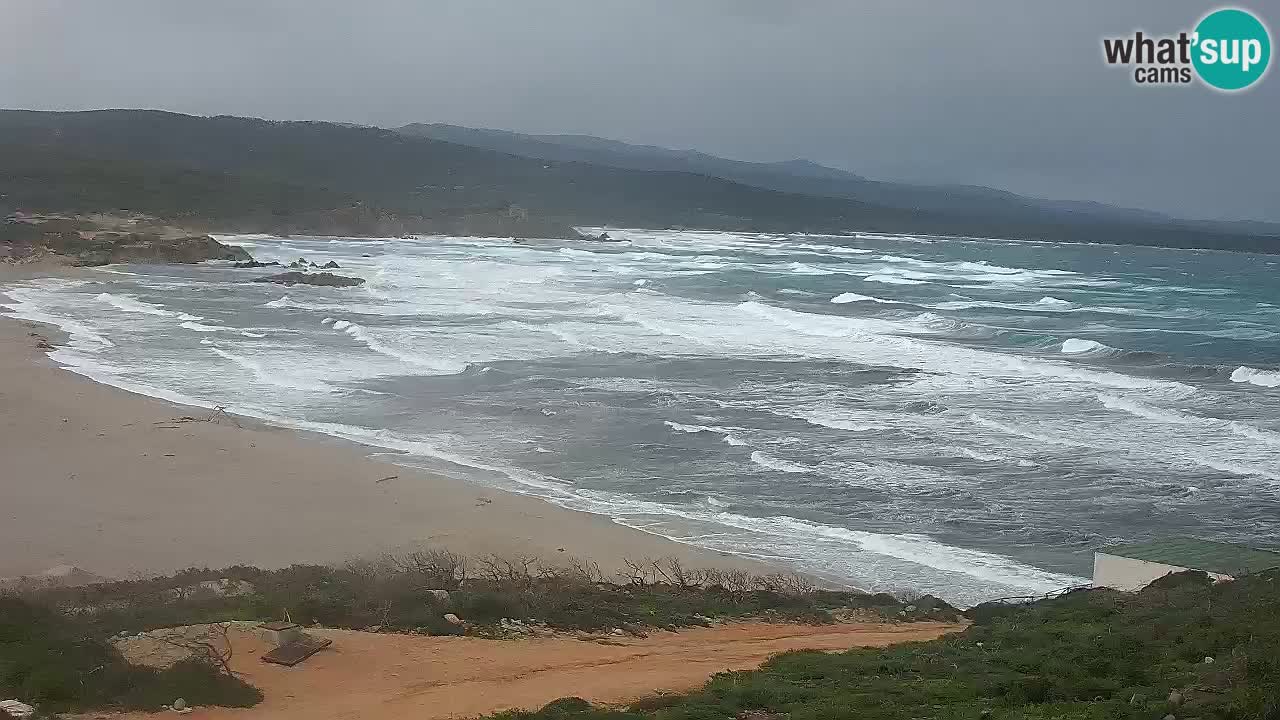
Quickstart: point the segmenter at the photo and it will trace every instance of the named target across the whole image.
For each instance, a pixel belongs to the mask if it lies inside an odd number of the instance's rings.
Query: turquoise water
[[[54,359],[101,381],[190,402],[223,404],[244,413],[364,442],[414,464],[539,497],[689,543],[765,558],[865,589],[932,592],[961,603],[1046,591],[1083,581],[1095,546],[1176,534],[1269,545],[1280,528],[1280,298],[1276,257],[1219,252],[878,235],[789,236],[610,229],[620,243],[513,243],[507,239],[425,237],[414,240],[237,237],[258,259],[333,261],[369,282],[354,290],[248,283],[263,271],[216,267],[111,267],[88,281],[37,281],[6,289],[11,312],[63,325],[73,339]]]

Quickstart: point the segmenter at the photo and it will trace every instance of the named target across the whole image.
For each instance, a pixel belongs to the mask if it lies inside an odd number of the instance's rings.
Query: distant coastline
[[[520,238],[568,238],[575,226],[609,225],[780,233],[842,233],[851,231],[1012,238],[1053,242],[1102,243],[1280,253],[1280,226],[1267,223],[1182,220],[1098,204],[1046,201],[983,188],[902,185],[872,181],[809,163],[752,164],[699,155],[673,161],[652,148],[561,156],[543,139],[498,146],[487,135],[449,135],[446,141],[407,127],[397,131],[319,122],[277,122],[224,116],[200,117],[157,111],[123,110],[52,112],[0,110],[0,211],[83,213],[128,211],[147,214],[192,230],[391,237],[425,233]]]

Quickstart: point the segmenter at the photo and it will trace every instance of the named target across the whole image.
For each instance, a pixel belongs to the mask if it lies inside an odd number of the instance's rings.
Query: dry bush
[[[476,560],[476,577],[497,586],[512,587],[519,589],[527,589],[533,586],[541,573],[541,563],[537,556],[520,554],[508,556],[490,554]]]
[[[468,576],[469,562],[466,557],[443,549],[426,549],[397,556],[387,556],[393,567],[400,572],[411,574],[421,579],[423,589],[456,590],[464,584]]]

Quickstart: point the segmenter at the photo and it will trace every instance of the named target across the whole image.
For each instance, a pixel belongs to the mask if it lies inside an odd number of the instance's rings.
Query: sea
[[[1089,582],[1093,550],[1115,543],[1183,535],[1270,547],[1280,527],[1280,257],[1214,251],[864,233],[811,235],[591,228],[616,242],[548,241],[432,236],[403,239],[219,236],[262,260],[336,262],[342,274],[367,280],[353,289],[251,282],[275,269],[235,269],[225,264],[103,267],[88,278],[30,280],[0,288],[5,313],[60,326],[71,338],[51,358],[74,372],[127,390],[355,441],[383,458],[537,498],[687,544],[755,558],[867,591],[934,594],[959,605],[1046,593]]]

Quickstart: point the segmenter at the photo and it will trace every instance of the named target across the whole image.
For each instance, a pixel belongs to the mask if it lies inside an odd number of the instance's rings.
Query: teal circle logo
[[[1247,88],[1259,80],[1267,69],[1270,57],[1270,39],[1267,29],[1257,17],[1244,10],[1229,8],[1215,11],[1204,17],[1196,27],[1193,42],[1192,62],[1200,78],[1207,84],[1220,90],[1231,91]]]

